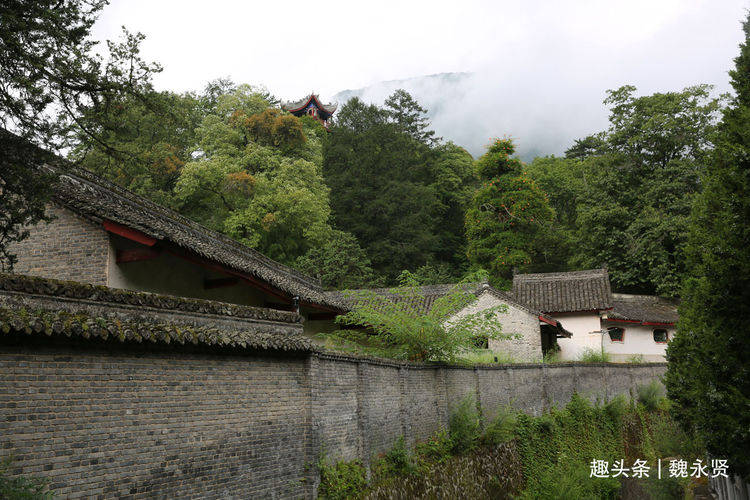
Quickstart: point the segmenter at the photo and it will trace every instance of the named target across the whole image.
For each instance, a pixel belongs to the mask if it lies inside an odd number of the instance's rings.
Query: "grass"
[[[519,361],[509,354],[501,351],[483,350],[477,350],[475,351],[468,352],[460,356],[460,362],[467,364],[509,364],[516,363]]]
[[[586,363],[606,363],[610,362],[610,358],[609,354],[602,349],[599,350],[591,348],[585,348],[579,356],[579,361]]]

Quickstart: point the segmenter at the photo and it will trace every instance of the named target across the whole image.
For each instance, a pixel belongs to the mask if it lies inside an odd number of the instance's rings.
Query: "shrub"
[[[445,430],[441,430],[433,437],[426,442],[417,444],[417,453],[421,456],[431,461],[438,463],[445,463],[451,456],[451,451],[453,447],[453,444],[449,435]]]
[[[327,462],[323,456],[318,462],[318,466],[321,481],[318,489],[319,497],[332,500],[341,500],[355,496],[362,492],[368,486],[366,470],[361,461],[357,460],[349,462],[338,462],[332,465]]]
[[[412,474],[416,472],[417,468],[409,451],[406,447],[404,437],[400,436],[396,441],[393,446],[383,458],[380,463],[381,472],[388,475],[395,476],[403,476]]]
[[[496,416],[487,427],[483,436],[483,441],[487,444],[496,445],[510,441],[515,438],[516,413],[511,407],[500,407]]]
[[[360,327],[369,331],[351,330],[341,339],[345,342],[356,341],[367,345],[375,355],[422,362],[455,361],[466,353],[476,349],[476,339],[479,331],[486,339],[509,339],[515,336],[502,334],[501,313],[507,312],[507,306],[501,305],[473,313],[454,317],[455,313],[474,301],[477,297],[472,293],[468,283],[477,280],[486,280],[486,276],[471,275],[455,286],[446,294],[435,301],[429,311],[425,312],[418,306],[425,301],[424,294],[415,277],[405,270],[399,278],[400,286],[388,290],[387,294],[364,290],[348,292],[349,297],[355,304],[352,310],[336,319],[339,324]],[[329,337],[343,335],[340,331],[331,333]]]
[[[610,358],[609,353],[602,350],[598,350],[591,348],[585,348],[581,353],[579,357],[579,361],[586,363],[605,363],[610,362]]]
[[[619,425],[629,408],[628,400],[624,395],[620,394],[608,402],[604,406],[604,411],[607,416],[614,424]]]
[[[627,363],[637,364],[641,364],[645,362],[644,356],[641,354],[637,354],[629,357],[627,361],[629,362]]]
[[[53,498],[52,493],[44,491],[47,485],[47,481],[41,478],[29,477],[9,477],[7,473],[13,458],[8,457],[0,461],[0,498],[4,499],[13,500],[30,499],[28,500],[45,499],[49,499]]]
[[[660,406],[660,402],[664,396],[664,390],[660,383],[656,381],[653,381],[646,385],[640,385],[637,389],[637,401],[645,407],[649,411],[655,411]]]
[[[449,422],[449,434],[452,445],[451,451],[454,453],[461,453],[474,449],[480,436],[480,429],[481,423],[474,396],[468,394],[460,403],[450,417]]]

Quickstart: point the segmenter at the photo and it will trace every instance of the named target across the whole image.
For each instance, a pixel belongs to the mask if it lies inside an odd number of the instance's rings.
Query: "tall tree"
[[[387,111],[374,105],[368,105],[356,98],[347,102],[340,111],[324,149],[324,177],[332,192],[331,201],[336,227],[354,234],[365,249],[376,271],[393,282],[402,269],[412,269],[429,261],[438,242],[434,228],[442,207],[435,191],[430,185],[430,148],[413,138],[392,121]]]
[[[716,139],[716,145],[702,179],[703,191],[695,200],[686,250],[688,258],[688,278],[683,289],[678,331],[667,350],[668,369],[666,380],[668,396],[678,404],[673,406],[674,413],[684,426],[698,434],[714,457],[727,459],[732,470],[750,481],[750,377],[750,338],[746,333],[746,321],[750,314],[750,13],[743,24],[745,39],[730,76],[736,94],[723,116]]]
[[[536,160],[528,171],[552,195],[551,202],[557,213],[556,229],[560,229],[569,252],[569,266],[573,268],[608,266],[614,286],[622,291],[673,296],[678,293],[685,267],[684,247],[687,237],[687,225],[693,198],[700,189],[700,172],[712,147],[710,139],[719,115],[721,98],[712,98],[709,86],[701,85],[678,91],[637,97],[633,86],[626,86],[610,91],[605,103],[611,107],[610,127],[606,132],[580,140],[566,152],[567,159]]]
[[[510,139],[497,139],[489,147],[487,152],[477,160],[477,170],[483,184],[474,194],[470,207],[466,213],[466,230],[468,242],[467,255],[471,263],[490,272],[495,281],[502,283],[510,279],[514,268],[527,268],[532,262],[542,228],[552,220],[553,214],[546,195],[523,170],[523,165],[519,159],[513,158],[514,146]]]
[[[37,169],[40,164],[54,159],[43,150],[56,152],[68,144],[72,124],[97,141],[111,154],[119,153],[99,133],[99,119],[112,103],[125,97],[140,98],[150,87],[150,75],[160,68],[156,65],[146,64],[138,56],[142,35],[126,33],[123,43],[109,43],[110,58],[106,61],[91,52],[95,44],[90,38],[90,30],[106,1],[65,0],[8,0],[0,4],[0,125],[3,130],[0,136],[0,192],[0,267],[12,266],[13,258],[7,250],[8,243],[25,238],[23,227],[45,219],[45,204],[50,194],[51,174]]]
[[[79,129],[77,133],[77,143],[68,157],[82,166],[131,190],[165,205],[171,205],[171,192],[183,166],[192,159],[192,154],[196,149],[196,130],[203,116],[200,97],[190,93],[180,94],[169,92],[148,92],[148,105],[143,100],[127,97],[111,105],[103,119],[108,124],[99,128],[106,147]],[[108,153],[107,147],[113,147],[121,153],[114,157]]]
[[[321,141],[326,131],[314,119],[300,119],[273,107],[265,90],[241,84],[232,92],[218,97],[215,109],[204,118],[197,130],[199,156],[184,165],[174,188],[175,204],[182,213],[284,263],[291,264],[313,246],[323,245],[332,231],[328,221],[330,214],[328,189],[321,174]]]

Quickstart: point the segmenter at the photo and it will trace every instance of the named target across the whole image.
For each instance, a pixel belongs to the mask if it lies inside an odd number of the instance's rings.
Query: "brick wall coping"
[[[4,273],[0,273],[0,291],[18,292],[43,296],[90,300],[95,302],[154,308],[167,311],[179,311],[202,314],[211,314],[236,318],[252,319],[288,323],[301,323],[301,317],[297,313],[266,308],[239,305],[208,300],[179,297],[118,289],[97,285],[92,285],[75,282]]]
[[[317,349],[312,354],[319,359],[338,361],[346,361],[355,363],[362,362],[375,365],[412,369],[429,369],[444,368],[474,370],[480,369],[495,370],[520,369],[527,369],[543,367],[552,368],[577,367],[644,367],[667,366],[667,362],[641,363],[593,363],[573,362],[551,363],[527,363],[479,364],[469,365],[450,363],[421,363],[390,359],[365,356],[357,356]]]
[[[204,325],[157,321],[144,316],[128,318],[118,314],[96,314],[81,310],[77,311],[44,309],[0,303],[0,334],[13,334],[22,333],[39,336],[41,335],[85,339],[114,340],[126,343],[190,344],[197,345],[263,350],[306,352],[311,350],[311,344],[309,340],[301,336],[270,330],[243,328],[234,329],[216,328]]]

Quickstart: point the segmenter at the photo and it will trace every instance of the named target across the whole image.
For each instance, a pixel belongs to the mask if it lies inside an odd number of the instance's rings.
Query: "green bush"
[[[642,354],[637,354],[629,357],[627,361],[629,362],[627,363],[637,364],[641,364],[645,362],[644,357]]]
[[[8,470],[13,459],[8,457],[0,461],[0,498],[10,500],[33,500],[50,499],[54,496],[49,492],[44,491],[47,485],[47,481],[41,478],[29,477],[9,477]]]
[[[459,404],[450,417],[449,422],[449,434],[452,445],[451,451],[454,453],[461,453],[473,450],[476,446],[481,433],[481,424],[479,414],[477,410],[476,401],[473,395],[467,395]]]
[[[379,464],[380,472],[391,476],[403,476],[413,474],[417,471],[412,455],[406,447],[404,437],[400,436],[396,441],[391,449],[382,459]]]
[[[579,356],[579,361],[586,363],[606,363],[610,362],[610,358],[609,353],[604,351],[591,348],[585,348]]]
[[[649,411],[655,411],[659,407],[664,396],[664,390],[661,384],[657,381],[653,381],[648,384],[637,386],[637,401],[645,407]]]
[[[619,425],[629,408],[629,404],[627,399],[624,395],[620,394],[608,402],[604,406],[604,410],[606,414],[615,424]]]
[[[342,500],[356,496],[366,489],[368,483],[366,470],[363,464],[358,460],[347,462],[338,462],[332,465],[327,462],[323,456],[318,463],[318,467],[320,475],[320,484],[318,490],[319,498],[334,500]]]
[[[482,438],[483,442],[490,445],[496,445],[510,441],[515,438],[516,417],[516,413],[511,407],[500,407],[496,416],[487,427]]]
[[[423,458],[436,463],[445,463],[451,456],[451,451],[453,448],[453,444],[449,435],[445,430],[441,430],[433,437],[426,442],[417,444],[417,453]]]

